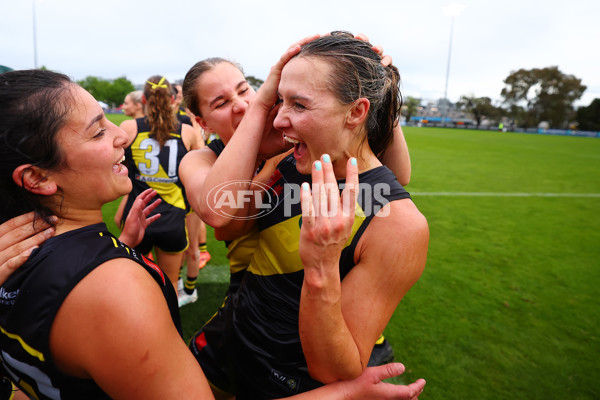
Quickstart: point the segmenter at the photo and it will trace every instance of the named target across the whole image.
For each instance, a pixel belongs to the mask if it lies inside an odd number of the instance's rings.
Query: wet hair
[[[37,216],[50,224],[50,216],[57,214],[57,210],[51,210],[44,200],[47,196],[35,194],[16,184],[12,178],[14,170],[21,165],[28,164],[49,170],[54,170],[66,166],[66,157],[58,143],[58,134],[68,121],[71,110],[75,103],[71,90],[74,84],[67,75],[45,70],[20,70],[0,74],[0,201],[2,205],[0,213],[0,223],[13,217],[33,210]]]
[[[239,69],[242,74],[244,74],[242,67],[238,63],[219,57],[213,57],[198,62],[187,72],[182,85],[183,97],[185,103],[189,109],[194,115],[202,117],[200,109],[200,99],[197,92],[196,87],[198,79],[205,73],[213,69],[218,65],[222,63],[228,63]]]
[[[329,87],[342,104],[349,104],[360,98],[369,99],[370,105],[366,123],[366,138],[371,149],[375,155],[381,156],[393,139],[393,128],[397,123],[402,103],[402,98],[399,88],[400,76],[396,67],[392,65],[385,67],[381,64],[381,57],[372,49],[372,45],[365,41],[355,39],[353,35],[347,32],[338,31],[305,44],[296,57],[316,58],[327,63],[330,67],[330,73],[328,79]]]
[[[146,117],[151,128],[151,136],[155,138],[159,143],[161,148],[169,138],[171,133],[175,131],[179,124],[173,112],[171,105],[172,88],[169,82],[162,76],[156,75],[148,78],[143,91],[146,101],[146,108],[145,106]]]

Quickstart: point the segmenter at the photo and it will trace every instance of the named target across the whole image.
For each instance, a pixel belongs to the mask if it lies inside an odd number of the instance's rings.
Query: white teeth
[[[120,163],[123,163],[125,161],[125,157],[123,154],[121,161],[120,159]]]
[[[285,135],[284,134],[284,139],[289,142],[294,144],[298,144],[302,142],[301,141],[288,137]]]

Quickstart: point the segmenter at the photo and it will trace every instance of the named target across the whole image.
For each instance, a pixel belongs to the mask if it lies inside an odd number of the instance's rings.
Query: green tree
[[[589,106],[585,107],[581,107],[577,109],[576,117],[578,124],[578,129],[583,130],[596,131],[600,131],[600,99],[596,97]]]
[[[76,82],[90,93],[97,100],[106,103],[112,107],[115,107],[123,102],[125,96],[130,92],[134,90],[134,87],[132,83],[123,76],[111,81],[93,76],[88,76],[83,80]]]
[[[574,117],[574,108],[573,103],[581,97],[586,88],[579,79],[572,75],[563,74],[556,66],[542,68],[535,68],[530,70],[522,69],[512,72],[504,81],[505,86],[502,90],[501,94],[508,105],[523,105],[526,112],[524,122],[524,126],[536,126],[542,121],[548,121],[552,127],[565,127],[570,119]]]
[[[417,108],[420,104],[421,103],[421,99],[416,98],[409,96],[407,96],[404,100],[401,112],[406,118],[406,122],[409,122],[414,114],[416,114]]]
[[[250,85],[251,86],[257,91],[264,82],[264,80],[257,78],[253,76],[246,76],[246,79]]]
[[[120,77],[112,81],[112,82],[108,89],[105,102],[113,107],[122,104],[126,95],[135,90],[134,86],[129,80],[124,77]]]
[[[472,113],[476,121],[477,128],[480,126],[483,119],[489,119],[497,122],[501,118],[504,113],[502,109],[493,105],[490,97],[477,97],[470,95],[463,95],[456,104],[458,108]]]

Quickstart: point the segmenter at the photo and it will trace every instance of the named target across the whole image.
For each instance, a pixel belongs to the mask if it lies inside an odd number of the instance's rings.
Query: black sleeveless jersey
[[[207,147],[211,149],[217,156],[217,157],[221,154],[225,147],[225,145],[222,141],[221,139],[217,139],[210,141],[207,145]]]
[[[104,223],[98,223],[50,238],[40,248],[33,252],[28,261],[15,272],[0,288],[0,348],[3,374],[7,376],[33,399],[109,399],[93,380],[74,378],[63,373],[54,366],[49,346],[49,335],[55,317],[64,300],[74,287],[88,274],[103,263],[116,258],[125,258],[135,261],[150,274],[161,288],[169,307],[174,322],[181,335],[181,325],[176,294],[166,275],[153,263],[120,241],[109,232]]]
[[[311,178],[296,171],[295,160],[291,154],[281,162],[269,185],[276,196],[271,196],[270,211],[258,220],[259,241],[236,297],[232,299],[234,310],[232,314],[233,332],[236,337],[235,358],[238,399],[264,399],[286,397],[323,385],[310,377],[302,349],[298,329],[298,316],[304,272],[298,249],[301,223],[300,185],[304,182],[311,182]],[[354,252],[360,238],[375,214],[390,201],[411,198],[387,167],[381,166],[358,175],[360,187],[356,214],[351,236],[341,254],[339,265],[342,280],[354,266]]]

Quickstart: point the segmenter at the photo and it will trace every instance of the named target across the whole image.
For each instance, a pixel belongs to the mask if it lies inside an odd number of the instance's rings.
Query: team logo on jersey
[[[297,392],[300,384],[300,379],[286,375],[272,368],[270,378],[274,381],[282,385],[295,392]]]
[[[14,304],[14,302],[19,292],[19,289],[18,289],[14,291],[6,291],[4,287],[0,287],[0,304],[10,305]]]

